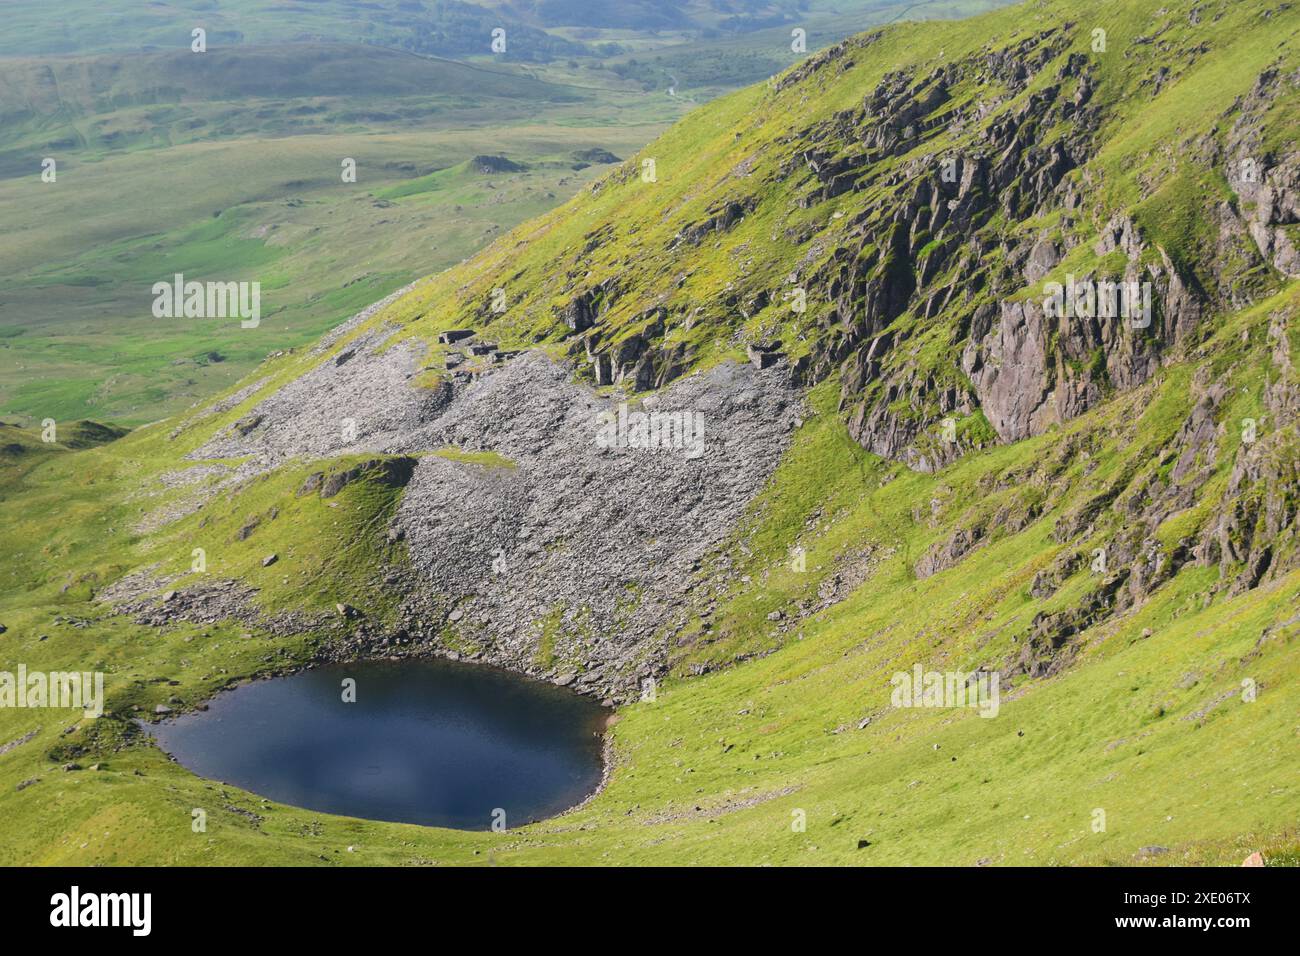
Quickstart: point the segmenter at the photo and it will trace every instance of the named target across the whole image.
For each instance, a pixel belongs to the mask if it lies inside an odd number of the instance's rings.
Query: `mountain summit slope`
[[[108,717],[65,738],[43,727],[0,768],[16,784],[48,772],[48,760],[103,754],[146,777],[89,781],[58,814],[98,830],[110,786],[125,827],[183,831],[207,784],[173,766],[131,731],[131,708],[188,707],[236,680],[327,659],[438,654],[501,664],[620,703],[605,789],[575,813],[496,837],[328,819],[280,806],[254,827],[232,815],[205,845],[94,850],[95,861],[309,861],[347,836],[369,863],[467,859],[491,846],[497,862],[1008,863],[1236,862],[1258,848],[1272,861],[1296,860],[1295,721],[1285,688],[1297,678],[1300,477],[1296,107],[1300,103],[1299,10],[1286,3],[1057,1],[950,23],[895,26],[842,43],[769,82],[704,106],[578,197],[453,269],[375,304],[304,353],[275,355],[235,393],[98,449],[46,454],[10,470],[0,514],[22,539],[49,542],[12,563],[29,588],[2,608],[28,660],[111,662]],[[995,713],[899,701],[897,678],[919,672],[1000,683]],[[34,859],[56,812],[8,786],[0,794],[0,816],[28,821],[5,852]],[[28,636],[70,615],[95,621],[93,649]],[[653,452],[629,438],[655,412],[666,431]],[[1,740],[33,729],[4,713]]]
[[[1295,101],[1293,14],[1266,4],[1116,4],[1077,14],[1070,4],[1042,4],[962,22],[903,26],[846,41],[769,84],[698,111],[581,199],[504,240],[410,301],[411,332],[445,321],[473,325],[520,344],[560,342],[592,380],[656,387],[687,371],[740,353],[745,343],[781,342],[808,383],[840,374],[853,434],[869,450],[929,470],[981,441],[1021,439],[1093,406],[1106,394],[1137,385],[1206,336],[1201,320],[1257,301],[1300,272],[1294,240],[1296,170],[1288,139]],[[1041,306],[1043,283],[1067,277],[1150,283],[1150,327],[1095,321],[1051,329]],[[950,413],[959,419],[962,441],[940,445],[935,425]],[[498,318],[490,306],[498,288],[510,307]]]
[[[1162,464],[1156,473],[1125,473],[1060,523],[1054,537],[1119,555],[1092,607],[1040,625],[1047,658],[1074,631],[1138,600],[1184,564],[1219,565],[1227,589],[1238,591],[1293,570],[1294,468],[1285,463],[1295,399],[1289,388],[1289,311],[1278,308],[1227,351],[1221,335],[1226,318],[1289,291],[1296,275],[1297,154],[1286,138],[1299,92],[1292,48],[1296,18],[1280,7],[1120,4],[1071,20],[1069,6],[1042,5],[961,23],[903,27],[868,34],[832,48],[771,83],[700,110],[574,202],[503,239],[473,261],[417,288],[330,346],[342,350],[383,342],[385,361],[404,348],[428,404],[395,442],[375,416],[358,418],[360,446],[407,452],[434,444],[413,436],[479,374],[434,335],[462,327],[510,352],[538,348],[575,367],[578,381],[631,394],[664,388],[683,376],[751,355],[762,365],[779,358],[794,387],[835,386],[849,434],[868,451],[928,473],[982,448],[1043,434],[1178,367],[1187,370],[1197,405],[1178,434],[1150,437]],[[1048,497],[968,519],[915,563],[925,577],[951,566],[995,533],[1024,528],[1070,494],[1064,476],[1040,472]],[[310,430],[269,417],[206,455],[244,456]],[[343,410],[295,397],[291,420],[309,416],[330,436],[316,456],[344,449],[333,433]],[[1225,416],[1237,377],[1261,374],[1271,383],[1236,420]],[[1229,461],[1238,440],[1239,473],[1216,504],[1209,478]],[[545,531],[547,520],[521,532],[517,519],[504,519],[503,538],[474,557]],[[1193,525],[1161,557],[1158,532],[1176,512]],[[537,562],[531,620],[545,618],[545,562]],[[444,440],[502,450],[491,428]],[[365,384],[365,361],[353,362],[342,378]],[[1269,514],[1262,546],[1248,527]],[[1078,569],[1066,558],[1045,583]],[[1052,667],[1026,650],[1025,668]],[[599,552],[582,547],[601,577]]]

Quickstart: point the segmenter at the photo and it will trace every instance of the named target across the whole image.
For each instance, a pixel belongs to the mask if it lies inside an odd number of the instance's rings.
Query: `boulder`
[[[752,344],[747,347],[747,354],[751,363],[757,368],[764,369],[776,364],[783,356],[778,350],[779,343],[773,344]]]

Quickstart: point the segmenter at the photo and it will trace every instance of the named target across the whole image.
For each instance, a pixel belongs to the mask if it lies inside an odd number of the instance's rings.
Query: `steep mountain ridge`
[[[828,109],[858,79],[854,57],[870,58],[877,33],[833,47],[782,79],[730,136],[707,136],[705,153],[746,154],[722,177],[695,176],[694,163],[671,152],[673,137],[643,154],[673,186],[641,183],[639,161],[597,188],[625,197],[635,191],[679,194],[681,180],[692,186],[665,218],[664,258],[639,231],[654,217],[610,217],[581,234],[563,212],[547,222],[543,256],[505,264],[514,251],[503,242],[461,283],[451,276],[437,293],[457,296],[456,318],[498,328],[486,304],[498,285],[511,297],[517,337],[552,337],[560,314],[570,328],[569,354],[590,361],[592,378],[657,386],[721,353],[688,334],[696,325],[746,341],[785,340],[810,383],[839,372],[844,359],[843,396],[855,438],[872,451],[931,469],[960,451],[963,442],[946,449],[933,439],[944,415],[982,416],[1003,441],[1023,438],[1094,405],[1108,388],[1129,388],[1147,379],[1165,355],[1175,356],[1204,315],[1252,301],[1279,283],[1265,274],[1289,260],[1285,228],[1292,219],[1294,156],[1248,156],[1239,136],[1219,148],[1211,131],[1219,121],[1246,125],[1278,99],[1294,102],[1296,76],[1280,77],[1270,56],[1256,77],[1245,62],[1237,68],[1243,92],[1218,115],[1206,110],[1183,135],[1191,155],[1163,182],[1134,169],[1115,176],[1106,166],[1140,159],[1097,140],[1099,127],[1125,123],[1133,99],[1196,84],[1199,57],[1236,58],[1236,54],[1193,46],[1196,25],[1267,14],[1236,5],[1215,12],[1165,7],[1138,63],[1110,80],[1084,51],[1093,29],[1077,23],[1035,31],[1023,25],[963,56],[944,50],[946,65],[930,69],[930,59],[883,75],[857,107]],[[1081,279],[1150,282],[1156,311],[1152,333],[1091,321],[1050,329],[1033,289],[1068,268]],[[1211,257],[1150,214],[1166,206],[1183,218],[1193,214],[1207,176],[1217,179],[1220,240]],[[1257,204],[1252,190],[1233,201],[1222,184],[1249,158],[1269,199]],[[719,289],[715,262],[748,253],[751,258]],[[1103,191],[1136,189],[1136,222]],[[1178,77],[1153,61],[1185,54],[1187,64]],[[1250,238],[1238,205],[1255,207]],[[787,200],[803,211],[781,227]],[[796,288],[807,312],[792,313],[789,300]],[[676,274],[670,288],[657,278],[661,267]],[[947,359],[951,347],[963,352],[960,368]],[[686,126],[704,128],[709,119],[694,116]]]

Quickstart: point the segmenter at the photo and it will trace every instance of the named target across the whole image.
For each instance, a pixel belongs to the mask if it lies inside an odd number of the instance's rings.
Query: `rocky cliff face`
[[[785,130],[660,212],[668,237],[659,252],[617,220],[596,222],[537,275],[525,266],[513,277],[540,290],[528,313],[547,312],[567,330],[568,351],[597,385],[618,382],[639,390],[660,388],[697,364],[703,350],[691,333],[704,323],[750,345],[783,339],[802,383],[837,378],[851,433],[867,450],[931,472],[979,445],[1034,436],[1142,383],[1204,336],[1205,319],[1255,302],[1295,272],[1296,151],[1270,143],[1282,120],[1278,105],[1295,103],[1296,76],[1277,64],[1238,71],[1243,94],[1220,112],[1194,117],[1177,143],[1160,144],[1167,164],[1132,177],[1132,194],[1115,203],[1117,171],[1104,160],[1137,104],[1160,102],[1211,53],[1223,18],[1168,5],[1149,9],[1153,28],[1127,47],[1108,49],[1087,24],[1061,21],[881,74],[853,104],[829,112],[806,108],[870,64],[882,34],[869,34],[826,50],[774,82],[764,108],[784,118]],[[1087,313],[1049,313],[1044,285],[1084,290],[1110,284],[1135,289],[1140,315],[1108,315],[1100,302]],[[736,256],[724,287],[702,299],[695,279],[718,254]],[[638,165],[630,163],[594,189],[600,196],[638,189]],[[492,320],[481,290],[470,288],[475,320]],[[733,130],[736,144],[747,143],[762,117]],[[945,437],[945,419],[964,423]]]
[[[1062,57],[1062,31],[1046,31],[1008,50],[948,67],[927,77],[892,74],[865,99],[863,109],[835,118],[844,153],[820,152],[809,164],[821,186],[808,201],[823,201],[850,189],[871,189],[870,163],[900,152],[915,155],[928,138],[950,143],[905,165],[886,180],[888,191],[851,220],[858,249],[842,244],[831,257],[842,262],[825,289],[834,306],[814,373],[830,375],[839,355],[848,356],[841,370],[843,403],[852,409],[852,433],[867,448],[926,471],[951,460],[962,448],[923,448],[917,443],[938,417],[982,412],[1001,441],[1021,440],[1089,410],[1107,393],[1139,386],[1194,337],[1203,318],[1251,301],[1242,280],[1271,266],[1284,276],[1294,275],[1294,252],[1287,229],[1295,220],[1297,156],[1265,156],[1258,136],[1259,117],[1281,96],[1294,96],[1297,80],[1269,69],[1220,122],[1235,122],[1227,148],[1188,158],[1208,173],[1225,172],[1237,196],[1219,209],[1222,257],[1181,265],[1127,213],[1114,213],[1090,240],[1086,222],[1103,208],[1089,186],[1089,166],[1107,110],[1094,102],[1094,67],[1082,53]],[[1129,316],[1098,302],[1075,314],[1049,314],[1040,283],[1074,257],[1082,269],[1059,279],[1093,291],[1101,284],[1140,290],[1141,311]],[[919,322],[905,329],[900,317],[947,319],[966,381],[946,382],[934,372],[924,376],[904,357],[909,340],[928,330]],[[964,108],[951,106],[949,88],[978,76],[980,93],[998,83],[998,93]],[[1055,217],[1079,228],[1042,230],[1033,223]],[[1039,142],[1050,129],[1067,129],[1049,148]],[[897,411],[900,400],[930,416]],[[1074,256],[1086,243],[1092,256]]]
[[[1264,145],[1270,112],[1296,97],[1297,76],[1269,66],[1231,107],[1188,132],[1167,174],[1195,182],[1226,181],[1231,195],[1192,197],[1172,214],[1203,219],[1217,234],[1210,245],[1180,234],[1149,209],[1136,215],[1106,199],[1101,161],[1128,97],[1156,97],[1179,78],[1168,67],[1136,68],[1128,89],[1101,78],[1104,53],[1079,51],[1082,25],[1068,22],[933,68],[890,71],[853,107],[793,129],[779,140],[786,154],[745,160],[702,217],[685,222],[669,247],[678,253],[761,213],[758,188],[778,188],[802,211],[834,210],[828,224],[785,227],[783,237],[805,251],[784,274],[785,290],[745,274],[729,284],[724,302],[746,318],[786,307],[794,287],[815,307],[816,329],[795,369],[806,383],[837,376],[851,432],[865,448],[926,472],[941,466],[980,442],[1021,440],[1083,413],[1111,393],[1133,389],[1203,336],[1205,318],[1255,302],[1295,272],[1296,154]],[[578,293],[563,311],[599,381],[629,380],[639,388],[659,387],[692,365],[689,352],[666,341],[676,311],[667,291],[656,308],[635,313],[622,332],[607,318],[638,293],[632,282],[607,281]],[[812,88],[870,56],[877,33],[826,50],[773,85],[777,91]],[[1084,290],[1110,285],[1135,291],[1136,316],[1115,296],[1121,314],[1106,314],[1104,301],[1079,314],[1050,314],[1043,288],[1047,280]],[[942,420],[982,415],[994,433],[939,439]],[[1131,207],[1157,206],[1170,185],[1155,176],[1140,178]],[[1189,41],[1161,40],[1161,52],[1184,51],[1189,69],[1209,47]],[[612,234],[593,229],[586,252],[596,251]],[[1163,8],[1152,16],[1175,21],[1181,12]],[[1189,12],[1185,24],[1210,28]],[[684,262],[679,287],[692,271]]]
[[[1297,228],[1300,224],[1300,160],[1293,147],[1283,153],[1266,143],[1264,136],[1270,113],[1278,103],[1293,95],[1300,82],[1300,71],[1269,68],[1260,74],[1253,88],[1238,102],[1225,151],[1227,180],[1238,200],[1222,210],[1225,230],[1236,231],[1245,228],[1264,259],[1287,278],[1300,278],[1300,254],[1297,250]]]

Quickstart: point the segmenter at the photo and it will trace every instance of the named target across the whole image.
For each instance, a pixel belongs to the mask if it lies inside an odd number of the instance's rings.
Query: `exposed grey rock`
[[[456,392],[439,415],[410,439],[418,447],[452,446],[496,452],[509,467],[486,466],[427,455],[420,458],[393,525],[403,532],[419,578],[406,607],[411,626],[446,619],[456,624],[460,642],[473,641],[485,659],[555,679],[568,663],[583,665],[586,683],[604,693],[629,694],[645,661],[658,668],[666,657],[665,625],[704,553],[722,541],[774,468],[790,438],[783,421],[797,412],[799,400],[784,369],[726,365],[678,381],[649,404],[654,412],[688,411],[704,418],[704,452],[692,459],[681,449],[602,448],[597,442],[598,414],[618,407],[572,379],[569,370],[539,353],[529,353]],[[535,659],[547,615],[551,616],[553,664]]]
[[[23,735],[0,746],[0,757],[19,747],[29,742],[37,736],[39,732],[39,727]]]
[[[471,168],[480,173],[489,175],[524,171],[527,167],[511,160],[501,155],[476,155],[470,162]]]
[[[235,481],[269,470],[289,458],[326,458],[349,452],[381,452],[397,450],[418,422],[434,415],[446,400],[447,391],[407,387],[406,381],[420,370],[421,345],[402,343],[380,350],[386,336],[374,332],[353,344],[356,355],[343,367],[328,361],[266,398],[252,412],[259,425],[254,429],[231,428],[218,433],[211,441],[188,456],[192,460],[252,456],[227,479]]]
[[[1295,152],[1272,160],[1261,145],[1260,129],[1263,115],[1284,85],[1294,87],[1300,83],[1300,70],[1284,76],[1270,68],[1260,75],[1254,88],[1241,105],[1240,113],[1229,135],[1226,173],[1229,184],[1238,198],[1238,206],[1248,232],[1266,261],[1288,278],[1300,278],[1300,252],[1293,238],[1296,224],[1300,224],[1300,155]]]

